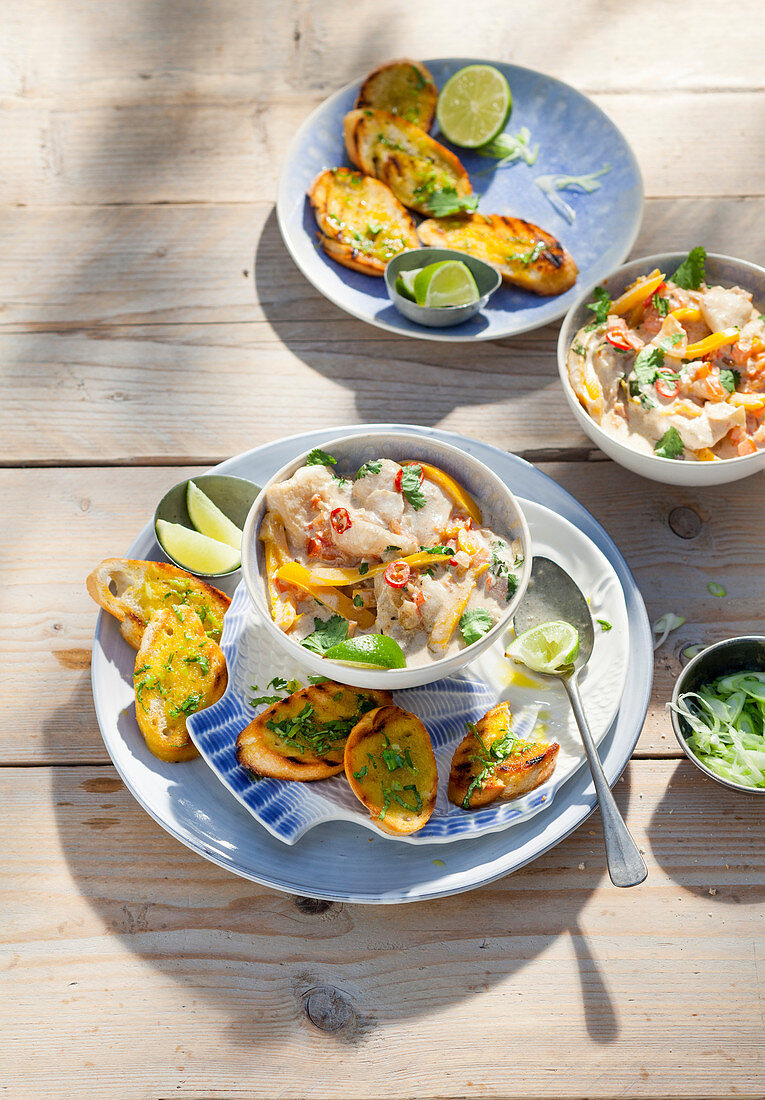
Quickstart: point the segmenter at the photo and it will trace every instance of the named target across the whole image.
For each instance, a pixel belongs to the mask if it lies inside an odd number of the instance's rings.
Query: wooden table
[[[676,749],[664,708],[684,646],[763,627],[763,477],[705,492],[660,486],[630,475],[592,448],[565,407],[555,367],[556,328],[469,349],[392,338],[340,313],[316,293],[288,260],[272,207],[280,163],[297,124],[335,87],[392,56],[492,55],[552,73],[590,94],[624,131],[643,167],[648,203],[635,255],[697,245],[762,262],[765,242],[765,31],[758,0],[619,3],[422,0],[159,1],[5,0],[0,13],[0,266],[2,654],[3,984],[0,1084],[11,1097],[421,1097],[762,1095],[765,856],[761,803],[706,782]],[[125,791],[104,750],[92,706],[89,667],[95,612],[82,582],[98,559],[123,553],[167,486],[234,453],[307,428],[375,420],[441,425],[523,454],[583,501],[616,540],[636,575],[652,617],[673,609],[688,620],[657,655],[653,701],[637,750],[615,792],[650,869],[645,886],[621,893],[607,882],[598,815],[535,864],[480,891],[431,903],[387,908],[334,905],[281,895],[225,873],[166,836]],[[726,599],[709,596],[709,580],[725,584]]]

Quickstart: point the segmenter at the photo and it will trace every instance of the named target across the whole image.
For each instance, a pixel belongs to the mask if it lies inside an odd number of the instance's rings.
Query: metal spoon
[[[594,628],[589,606],[575,581],[556,563],[545,557],[535,557],[528,589],[515,615],[515,628],[518,635],[540,624],[555,620],[568,622],[577,629],[579,636],[579,651],[573,666],[564,667],[559,672],[548,674],[561,681],[567,693],[582,739],[592,775],[601,811],[608,869],[611,880],[618,888],[639,885],[647,876],[647,868],[614,800],[584,713],[578,685],[578,676],[590,658],[594,642]]]

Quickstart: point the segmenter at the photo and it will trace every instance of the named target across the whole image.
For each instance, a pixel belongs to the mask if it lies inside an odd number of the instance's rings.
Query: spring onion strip
[[[572,225],[577,215],[572,206],[557,193],[563,190],[571,190],[586,193],[591,193],[602,187],[598,178],[611,171],[611,164],[606,164],[603,168],[595,172],[578,176],[562,174],[554,174],[537,177],[534,182],[544,194],[557,213]]]
[[[708,646],[704,644],[697,644],[691,645],[682,650],[682,656],[689,660],[705,650]]]
[[[668,612],[663,615],[654,622],[652,626],[652,630],[655,638],[653,647],[655,651],[662,646],[671,632],[683,625],[687,620],[683,617],[679,616],[672,612]]]
[[[725,676],[700,687],[698,692],[684,692],[675,704],[668,704],[684,721],[692,732],[686,738],[688,746],[704,765],[719,776],[750,787],[765,788],[765,671],[746,671]]]
[[[710,594],[716,597],[721,598],[727,595],[726,589],[719,583],[713,581],[708,584],[707,588]]]

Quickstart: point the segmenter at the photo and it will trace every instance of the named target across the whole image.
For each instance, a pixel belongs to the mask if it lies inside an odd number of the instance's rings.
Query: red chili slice
[[[389,564],[385,570],[384,575],[384,579],[389,586],[395,588],[402,588],[409,582],[411,570],[408,563],[402,560],[397,560]]]
[[[679,381],[670,377],[665,377],[660,375],[655,382],[655,388],[660,395],[666,398],[673,398],[678,394],[680,386]]]
[[[339,534],[347,530],[352,524],[348,511],[344,508],[340,507],[332,510],[330,514],[330,522],[335,532]]]
[[[325,548],[323,540],[316,538],[309,538],[307,544],[307,553],[309,557],[322,557]]]
[[[611,345],[619,350],[626,351],[631,350],[631,345],[626,339],[623,333],[617,330],[606,332],[606,339]]]
[[[413,462],[404,463],[401,469],[397,473],[394,480],[395,487],[398,492],[402,492],[402,483],[403,467],[410,466],[417,466],[420,464]],[[420,466],[419,483],[417,484],[421,485],[424,479],[424,475],[421,467]]]

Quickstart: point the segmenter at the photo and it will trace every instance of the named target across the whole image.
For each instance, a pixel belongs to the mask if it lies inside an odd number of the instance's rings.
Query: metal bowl
[[[460,324],[475,316],[487,303],[502,281],[499,271],[489,263],[464,252],[437,247],[423,247],[406,251],[396,256],[387,264],[384,276],[389,297],[398,310],[411,321],[430,327],[448,327]],[[403,271],[426,267],[430,264],[447,260],[461,260],[470,270],[475,280],[479,295],[477,300],[469,304],[457,306],[433,307],[422,306],[399,294],[395,286],[398,275]]]
[[[765,635],[748,635],[721,641],[712,645],[695,656],[682,671],[676,682],[672,697],[672,704],[676,706],[679,696],[689,691],[696,691],[704,684],[726,675],[746,671],[765,672]],[[708,768],[689,748],[686,738],[691,732],[686,721],[672,709],[670,713],[673,729],[679,745],[688,758],[706,775],[720,784],[746,794],[765,795],[765,788],[754,788],[723,778]]]

